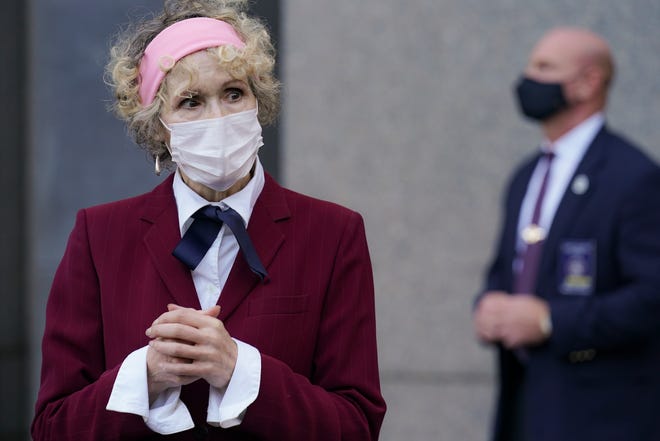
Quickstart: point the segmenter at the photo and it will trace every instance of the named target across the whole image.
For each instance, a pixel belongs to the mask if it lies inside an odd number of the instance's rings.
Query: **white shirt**
[[[119,412],[136,414],[142,416],[147,426],[154,431],[161,434],[177,433],[194,427],[194,423],[186,406],[180,399],[181,387],[168,389],[159,395],[150,407],[147,383],[146,357],[148,345],[128,355],[121,366],[114,384],[106,409]],[[254,402],[258,394],[261,374],[261,358],[257,349],[241,341],[234,339],[238,347],[238,355],[233,375],[226,389],[222,390],[209,386],[209,401],[207,409],[207,420],[209,424],[226,428],[240,424],[247,407]],[[196,269],[191,272],[202,310],[209,308],[217,303],[239,249],[239,245],[230,229],[223,225],[216,239]],[[264,186],[265,180],[263,167],[257,157],[254,176],[242,190],[219,202],[210,203],[217,206],[229,206],[239,213],[247,225],[256,201]],[[186,185],[177,170],[174,177],[173,188],[178,213],[181,236],[186,232],[192,222],[191,215],[209,203]]]
[[[583,158],[588,148],[604,123],[604,115],[599,111],[552,143],[545,139],[540,148],[545,152],[550,151],[554,153],[545,193],[541,207],[539,225],[544,231],[549,231],[556,212],[566,190],[579,164]],[[525,249],[526,245],[522,238],[522,232],[531,222],[542,181],[548,166],[548,160],[543,158],[537,164],[530,179],[521,207],[518,223],[518,231],[516,248],[519,256]],[[521,263],[519,258],[514,263],[514,270],[518,271]]]

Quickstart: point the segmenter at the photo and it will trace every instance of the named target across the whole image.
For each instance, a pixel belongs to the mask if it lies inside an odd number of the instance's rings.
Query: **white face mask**
[[[163,124],[171,133],[170,144],[172,160],[178,165],[186,176],[196,182],[218,191],[226,191],[240,179],[248,174],[254,163],[259,149],[263,144],[261,133],[262,129],[258,121],[257,108],[217,118],[179,123]]]

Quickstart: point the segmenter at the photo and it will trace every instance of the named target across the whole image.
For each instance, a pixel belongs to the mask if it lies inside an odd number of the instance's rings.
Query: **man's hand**
[[[492,291],[484,294],[476,307],[473,317],[474,328],[479,339],[489,343],[501,343],[509,349],[524,346],[532,346],[541,343],[547,339],[549,335],[547,324],[550,316],[549,306],[545,301],[533,295],[527,294],[520,294],[512,295],[499,291]]]

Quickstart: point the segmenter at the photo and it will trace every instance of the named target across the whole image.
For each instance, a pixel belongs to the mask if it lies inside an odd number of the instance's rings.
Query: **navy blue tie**
[[[192,215],[193,222],[171,254],[176,257],[192,270],[197,267],[216,238],[223,224],[227,225],[234,235],[245,258],[251,270],[262,280],[268,275],[262,264],[245,228],[241,216],[234,210],[228,207],[224,211],[219,207],[207,204]]]

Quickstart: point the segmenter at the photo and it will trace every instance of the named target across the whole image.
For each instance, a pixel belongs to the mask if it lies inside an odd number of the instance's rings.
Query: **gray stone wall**
[[[286,0],[283,17],[283,79],[285,84],[282,150],[285,183],[292,188],[346,205],[364,214],[375,274],[382,383],[389,408],[382,432],[382,441],[487,440],[494,396],[493,353],[474,341],[470,319],[471,301],[480,288],[483,270],[489,259],[500,220],[501,190],[515,162],[535,148],[539,132],[517,115],[510,87],[520,72],[534,43],[550,26],[564,24],[587,26],[603,34],[611,43],[620,69],[610,101],[609,123],[645,147],[654,157],[660,157],[660,3],[655,0],[532,1],[528,0],[338,0],[332,1]]]

